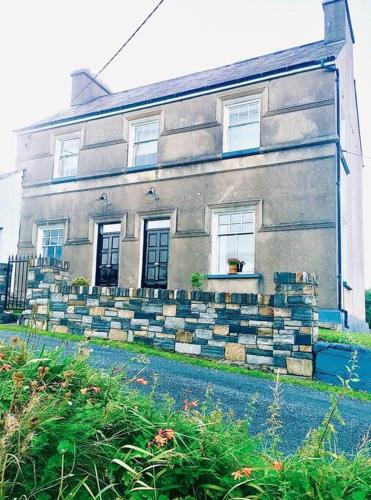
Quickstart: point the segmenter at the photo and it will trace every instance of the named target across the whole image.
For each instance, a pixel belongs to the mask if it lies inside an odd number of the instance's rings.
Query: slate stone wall
[[[317,288],[314,276],[303,273],[275,273],[276,294],[272,295],[204,292],[197,291],[124,288],[76,287],[67,286],[68,272],[63,266],[36,266],[30,266],[29,277],[28,306],[23,315],[25,324],[56,331],[106,339],[143,343],[168,350],[266,369],[273,371],[311,377],[313,372],[313,359],[312,346],[318,335]]]

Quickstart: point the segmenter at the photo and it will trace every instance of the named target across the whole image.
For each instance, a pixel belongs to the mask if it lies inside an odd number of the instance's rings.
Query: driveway
[[[213,399],[219,402],[224,410],[232,409],[237,418],[242,417],[252,396],[257,395],[258,400],[255,406],[251,429],[253,433],[263,431],[267,417],[267,408],[272,400],[272,381],[197,366],[166,359],[156,356],[145,356],[110,346],[99,346],[93,344],[90,362],[95,368],[104,369],[125,365],[126,373],[132,377],[141,372],[140,376],[150,380],[157,379],[156,394],[168,394],[174,398],[178,406],[182,406],[184,399],[204,401],[206,389],[211,388],[213,392]],[[294,452],[300,445],[310,429],[319,425],[330,405],[330,397],[328,393],[290,384],[282,383],[281,387],[282,397],[282,409],[281,414],[284,425],[282,451],[289,453]],[[338,447],[348,453],[353,453],[363,436],[371,428],[371,403],[345,398],[340,405],[340,411],[347,425],[338,427]],[[32,336],[31,345],[38,350],[44,346],[48,348],[62,348],[65,353],[75,353],[77,346],[75,342],[67,342],[38,335]],[[16,335],[23,338],[28,338],[25,334],[9,332],[5,328],[0,331],[0,339],[7,340]],[[145,391],[150,390],[150,383],[147,387],[139,386]]]

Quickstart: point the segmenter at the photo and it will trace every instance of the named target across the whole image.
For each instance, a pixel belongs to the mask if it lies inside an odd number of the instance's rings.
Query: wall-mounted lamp
[[[99,201],[106,201],[107,206],[110,206],[111,204],[111,203],[108,199],[108,197],[106,193],[104,192],[102,192],[100,196],[96,199]]]
[[[158,200],[159,199],[159,195],[156,192],[154,187],[152,186],[151,185],[149,189],[147,193],[146,191],[146,195],[151,196],[152,196],[154,200]]]

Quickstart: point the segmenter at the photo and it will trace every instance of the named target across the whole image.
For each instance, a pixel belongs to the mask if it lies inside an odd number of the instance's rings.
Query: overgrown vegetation
[[[140,372],[132,380],[126,377],[125,366],[116,367],[107,373],[94,370],[88,366],[89,347],[87,343],[80,343],[77,357],[63,358],[60,352],[42,352],[37,356],[28,350],[24,342],[15,337],[10,344],[0,346],[0,499],[16,498],[45,500],[88,499],[230,499],[235,498],[278,499],[311,498],[364,500],[370,492],[370,464],[368,438],[363,439],[355,456],[351,459],[336,451],[334,422],[342,420],[337,410],[339,403],[349,390],[348,380],[334,399],[323,424],[309,435],[298,452],[290,457],[283,457],[279,451],[282,425],[280,419],[280,383],[276,384],[264,435],[251,437],[249,427],[255,404],[251,401],[243,421],[236,421],[231,413],[225,414],[212,401],[212,394],[206,394],[204,402],[194,401],[191,394],[181,410],[175,410],[171,395],[162,403],[156,397],[156,381],[145,380]],[[150,391],[146,396],[134,388],[140,385],[149,387]],[[354,364],[349,370],[349,380],[355,379]],[[139,355],[139,361],[147,362],[143,356]]]
[[[83,277],[77,277],[73,279],[71,283],[72,286],[82,286],[86,287],[89,286],[89,280]]]
[[[371,289],[369,289],[365,291],[365,296],[366,314],[366,320],[370,328],[371,328]]]
[[[336,331],[325,329],[320,329],[319,334],[319,340],[322,340],[334,343],[338,343],[351,344],[367,348],[371,348],[371,333],[360,333]]]
[[[203,284],[205,279],[207,279],[207,276],[204,274],[199,272],[195,272],[191,274],[190,284],[192,288],[195,288],[199,290],[202,290]]]
[[[203,358],[196,356],[191,356],[175,352],[169,351],[139,343],[134,342],[108,341],[104,339],[95,338],[91,338],[89,343],[106,347],[114,347],[120,349],[132,351],[134,353],[161,357],[175,361],[212,369],[253,377],[269,380],[273,380],[274,376],[269,372],[247,368],[243,366],[230,364]],[[23,334],[28,336],[32,333],[41,337],[50,337],[64,341],[79,342],[82,338],[74,334],[46,331],[28,327],[16,325],[5,325],[7,331]],[[331,385],[321,381],[284,375],[281,380],[283,384],[287,383],[304,387],[315,390],[325,391],[334,394],[338,394],[341,389],[337,386]],[[358,399],[366,401],[371,401],[371,393],[355,389],[347,391],[347,397]]]

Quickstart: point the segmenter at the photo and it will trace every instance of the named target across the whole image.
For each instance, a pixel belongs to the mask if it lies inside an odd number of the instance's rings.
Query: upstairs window
[[[159,132],[159,120],[151,118],[152,119],[143,120],[131,124],[129,144],[129,167],[134,167],[154,165],[157,164],[157,156]]]
[[[64,226],[58,226],[52,226],[48,227],[40,228],[41,246],[41,253],[42,257],[54,258],[58,259],[62,259],[62,251],[64,239]]]
[[[244,262],[242,273],[254,273],[254,255],[255,241],[254,228],[255,212],[250,209],[227,209],[224,211],[213,213],[212,238],[212,274],[228,274],[228,259],[234,257]]]
[[[234,100],[225,103],[224,122],[224,152],[229,152],[260,148],[260,99],[255,98],[246,100]]]
[[[77,136],[72,138],[56,138],[55,164],[54,173],[54,178],[60,178],[74,176],[77,174],[78,164],[78,159],[80,144],[80,140]]]

